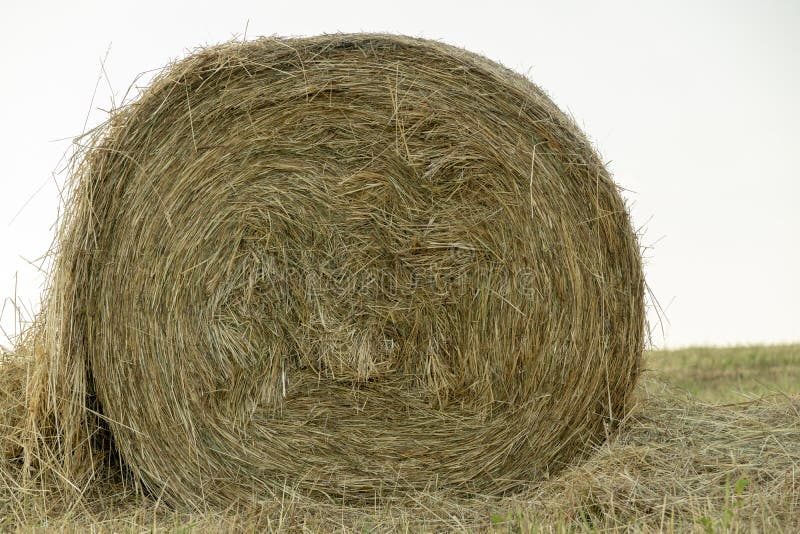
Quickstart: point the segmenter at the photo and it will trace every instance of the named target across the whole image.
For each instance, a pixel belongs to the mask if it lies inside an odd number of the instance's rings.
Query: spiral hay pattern
[[[388,498],[401,492],[434,488],[501,493],[556,470],[605,436],[625,411],[638,374],[644,334],[643,277],[637,241],[626,208],[610,176],[579,130],[533,83],[483,58],[440,43],[394,36],[362,34],[236,42],[203,49],[166,68],[135,102],[120,109],[93,136],[76,171],[43,320],[42,355],[32,416],[47,423],[67,473],[87,464],[98,433],[108,432],[125,466],[154,493],[175,504],[223,503],[291,489],[336,500]]]

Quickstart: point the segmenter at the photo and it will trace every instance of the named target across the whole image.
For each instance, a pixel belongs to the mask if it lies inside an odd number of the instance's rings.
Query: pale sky
[[[304,36],[333,32],[384,31],[441,40],[482,54],[527,75],[576,119],[596,145],[631,204],[635,225],[643,228],[648,284],[667,314],[662,325],[651,312],[656,347],[721,344],[800,342],[800,89],[800,1],[541,2],[350,2],[343,0],[319,2],[205,2],[11,1],[0,4],[0,43],[2,70],[0,105],[0,296],[14,298],[31,313],[37,309],[44,277],[31,263],[49,249],[63,181],[61,158],[75,135],[103,120],[106,110],[118,103],[138,74],[157,68],[197,46],[216,43],[237,36],[281,35]],[[13,334],[14,309],[7,303],[0,325]]]

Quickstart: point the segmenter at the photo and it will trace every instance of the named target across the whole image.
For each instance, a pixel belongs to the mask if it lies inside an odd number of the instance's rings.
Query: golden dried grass
[[[637,400],[617,434],[596,449],[586,461],[577,461],[549,479],[533,483],[520,493],[503,497],[483,495],[464,497],[448,492],[409,492],[397,500],[365,506],[329,503],[291,492],[255,502],[247,498],[223,510],[210,509],[199,512],[172,509],[156,496],[143,494],[119,476],[118,467],[97,469],[96,477],[77,494],[60,490],[52,475],[31,484],[21,484],[19,461],[0,459],[0,530],[120,532],[134,530],[202,531],[421,532],[437,531],[554,532],[797,532],[800,524],[800,397],[776,395],[734,405],[710,405],[689,397],[651,378],[637,387]]]
[[[53,467],[68,488],[83,489],[102,463],[118,457],[133,479],[167,502],[198,507],[296,492],[324,502],[386,500],[421,490],[501,494],[552,474],[606,438],[626,412],[639,371],[644,332],[643,274],[636,237],[616,186],[581,131],[531,82],[486,59],[440,43],[387,35],[361,34],[233,42],[200,50],[166,68],[134,102],[114,111],[109,121],[90,135],[75,167],[47,297],[27,350],[32,358],[23,457],[28,474],[40,463]]]

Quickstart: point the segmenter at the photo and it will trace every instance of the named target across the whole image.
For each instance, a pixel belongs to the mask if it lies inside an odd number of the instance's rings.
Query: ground
[[[498,499],[485,497],[463,498],[429,493],[409,496],[405,501],[365,508],[351,508],[329,503],[310,502],[300,496],[289,495],[224,511],[175,511],[114,477],[95,481],[75,492],[63,492],[43,481],[21,480],[18,463],[0,458],[0,530],[129,531],[163,530],[185,532],[227,531],[402,531],[579,532],[635,531],[700,532],[800,532],[800,345],[708,348],[648,352],[645,359],[647,369],[639,385],[636,406],[616,434],[581,461],[520,494]],[[8,446],[15,419],[10,406],[19,406],[19,384],[3,379],[0,392],[0,452]]]

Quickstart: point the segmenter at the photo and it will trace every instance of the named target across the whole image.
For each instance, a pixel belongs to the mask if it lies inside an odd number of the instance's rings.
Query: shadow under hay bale
[[[644,332],[643,277],[637,241],[624,204],[610,176],[580,130],[531,82],[484,58],[440,43],[395,36],[359,34],[234,42],[203,49],[166,68],[136,101],[118,110],[92,136],[75,169],[48,296],[36,338],[44,349],[33,367],[29,456],[46,448],[68,478],[80,478],[90,465],[98,420],[105,421],[124,465],[150,490],[173,504],[223,504],[291,489],[324,498],[362,501],[430,487],[500,494],[560,468],[606,435],[625,412],[639,372]]]

